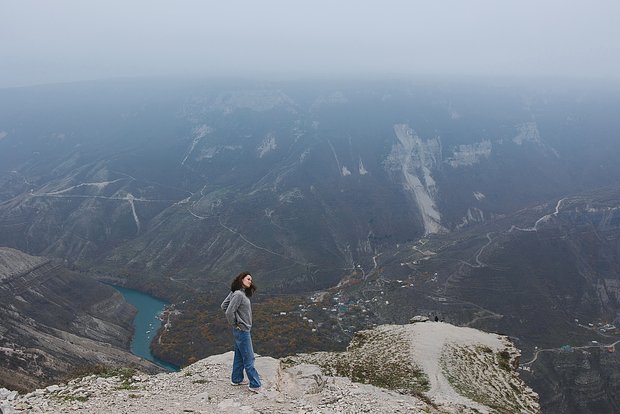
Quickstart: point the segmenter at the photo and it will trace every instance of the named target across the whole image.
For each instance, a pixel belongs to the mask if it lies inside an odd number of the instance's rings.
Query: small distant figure
[[[231,285],[231,291],[220,306],[225,312],[227,320],[233,331],[234,341],[234,358],[231,379],[231,385],[249,385],[250,391],[257,392],[261,392],[261,383],[259,375],[254,366],[255,359],[254,354],[250,331],[252,326],[252,314],[250,298],[256,289],[249,272],[241,272],[233,281]],[[248,380],[244,380],[244,369]]]
[[[436,315],[435,314],[434,321],[437,322],[439,321],[439,317]]]

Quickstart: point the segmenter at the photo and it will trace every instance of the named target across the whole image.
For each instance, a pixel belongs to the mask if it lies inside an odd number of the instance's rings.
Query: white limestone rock
[[[522,383],[514,371],[506,368],[506,360],[511,367],[519,353],[506,338],[468,328],[460,328],[444,323],[417,323],[406,325],[385,325],[356,334],[347,351],[342,353],[321,352],[279,359],[257,356],[256,367],[261,376],[263,391],[255,394],[243,386],[230,386],[233,352],[212,356],[199,361],[175,373],[104,378],[89,376],[25,395],[19,395],[0,390],[0,395],[10,396],[1,401],[3,414],[23,411],[47,414],[63,412],[98,414],[132,413],[139,414],[192,412],[197,413],[362,413],[387,412],[436,413],[496,413],[503,402],[497,399],[510,391],[521,413],[539,413],[537,396]],[[392,377],[400,378],[403,369],[429,380],[424,392],[414,391],[401,382],[390,383]],[[472,390],[480,392],[493,405],[489,406],[472,394]],[[497,367],[496,355],[504,351],[504,366]],[[502,412],[516,412],[512,405]],[[383,386],[372,379],[384,380]],[[473,359],[468,356],[473,352],[477,357]]]

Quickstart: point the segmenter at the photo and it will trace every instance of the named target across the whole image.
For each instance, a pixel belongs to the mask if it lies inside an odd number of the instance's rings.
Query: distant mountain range
[[[620,201],[619,88],[615,85],[545,85],[490,82],[331,82],[262,83],[227,81],[117,81],[0,90],[0,244],[39,256],[62,258],[73,270],[147,291],[177,302],[186,319],[206,310],[181,301],[207,295],[214,304],[235,274],[249,268],[265,294],[309,293],[335,289],[367,306],[372,317],[351,322],[348,332],[378,322],[405,320],[422,310],[450,320],[514,336],[526,351],[593,339],[591,333],[573,320],[614,322],[618,317],[618,208]],[[370,289],[384,292],[383,306],[370,300]],[[349,335],[344,329],[332,333],[333,339]],[[547,398],[540,392],[543,409]]]

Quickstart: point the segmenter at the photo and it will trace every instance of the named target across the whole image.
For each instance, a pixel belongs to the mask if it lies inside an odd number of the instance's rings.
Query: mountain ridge
[[[297,350],[341,349],[354,331],[380,323],[403,322],[413,314],[438,315],[451,322],[510,334],[527,355],[535,346],[553,349],[566,344],[579,345],[598,338],[599,332],[580,327],[574,320],[596,323],[618,321],[616,212],[591,211],[586,202],[601,204],[607,186],[616,186],[620,175],[618,136],[620,120],[613,111],[620,103],[617,87],[571,85],[434,82],[288,82],[276,83],[181,81],[150,81],[110,81],[0,91],[0,245],[63,261],[67,268],[99,280],[111,281],[165,298],[176,306],[165,334],[167,348],[155,349],[181,365],[226,345],[219,339],[217,305],[235,273],[250,269],[261,286],[255,302],[266,329],[255,338],[279,356],[286,350],[282,325],[299,333],[292,339]],[[540,396],[546,408],[558,398],[551,386],[552,393]],[[604,377],[599,389],[614,389],[614,377]],[[619,196],[610,191],[607,208],[618,204]],[[205,321],[209,329],[192,330],[196,320]]]
[[[159,368],[134,356],[127,351],[132,333],[132,319],[135,312],[114,289],[69,271],[59,261],[31,256],[13,249],[0,247],[0,261],[4,270],[0,279],[0,314],[2,321],[0,328],[0,383],[13,389],[22,391],[45,385],[85,366],[100,364],[136,366],[147,372],[160,372]]]

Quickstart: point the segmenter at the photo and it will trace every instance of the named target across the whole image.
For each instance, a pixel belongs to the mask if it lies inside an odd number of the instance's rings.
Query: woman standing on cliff
[[[232,327],[235,345],[234,359],[231,380],[231,385],[245,385],[249,383],[249,389],[254,392],[259,392],[261,389],[261,382],[258,373],[254,367],[254,354],[250,332],[252,325],[252,314],[250,298],[256,289],[252,281],[252,275],[248,272],[241,272],[233,281],[231,285],[231,291],[221,305],[221,307],[225,312],[228,323]],[[248,380],[244,380],[243,370],[245,370]]]

